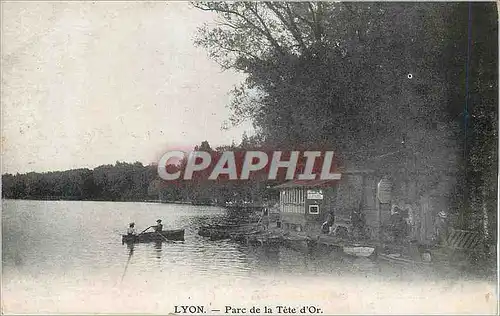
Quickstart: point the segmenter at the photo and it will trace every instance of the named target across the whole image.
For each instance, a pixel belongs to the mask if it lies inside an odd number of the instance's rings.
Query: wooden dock
[[[348,240],[333,236],[322,234],[312,234],[293,232],[286,232],[279,228],[272,228],[270,229],[258,221],[257,223],[218,225],[204,226],[200,227],[198,234],[213,241],[222,240],[231,240],[242,243],[260,246],[282,246],[287,247],[304,254],[336,252],[343,255],[355,257],[363,257],[393,263],[405,265],[416,265],[431,266],[432,262],[426,262],[421,255],[411,257],[405,254],[394,252],[395,253],[388,252],[382,244],[373,240]]]
[[[211,241],[229,239],[238,240],[243,240],[246,235],[250,235],[261,232],[264,230],[258,222],[253,223],[235,224],[219,225],[215,225],[203,226],[199,228],[198,235],[210,238]]]

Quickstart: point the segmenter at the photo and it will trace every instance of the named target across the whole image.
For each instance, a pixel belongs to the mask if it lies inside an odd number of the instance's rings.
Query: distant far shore
[[[170,204],[182,204],[189,205],[212,206],[225,206],[223,205],[219,205],[215,203],[199,203],[187,201],[175,201],[153,200],[134,199],[126,200],[121,200],[99,199],[86,199],[66,197],[67,198],[51,197],[24,197],[22,198],[2,198],[2,200],[14,200],[37,201],[78,201],[101,202],[132,202],[136,203],[140,202],[147,203]]]

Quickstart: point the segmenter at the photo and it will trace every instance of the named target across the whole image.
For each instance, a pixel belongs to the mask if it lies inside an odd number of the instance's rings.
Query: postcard
[[[2,1],[2,93],[2,314],[147,314],[170,315],[498,314],[498,8],[496,2],[277,2],[91,1]]]

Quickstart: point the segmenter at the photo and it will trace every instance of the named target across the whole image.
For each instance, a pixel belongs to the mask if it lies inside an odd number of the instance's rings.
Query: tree
[[[229,3],[194,3],[198,9],[216,12],[221,18],[217,27],[202,29],[197,43],[207,48],[211,56],[224,67],[239,70],[249,75],[246,82],[233,90],[234,99],[231,104],[236,124],[240,119],[251,118],[267,143],[285,146],[316,143],[335,147],[344,152],[362,149],[372,155],[381,147],[378,140],[385,139],[393,145],[400,143],[404,134],[412,131],[413,126],[403,119],[409,116],[412,121],[425,119],[429,124],[443,121],[443,115],[439,103],[444,98],[428,91],[439,88],[443,78],[431,73],[424,77],[415,72],[413,82],[407,79],[408,72],[416,68],[430,68],[428,60],[439,48],[441,34],[430,37],[426,31],[431,28],[436,29],[439,23],[425,24],[432,18],[422,19],[424,13],[435,18],[434,7],[428,4],[344,3],[253,3],[247,2]],[[435,96],[434,100],[423,100],[417,107],[401,99],[401,89],[415,89],[426,90],[421,93]],[[427,41],[426,49],[415,44],[423,40]],[[378,151],[385,153],[387,145]]]

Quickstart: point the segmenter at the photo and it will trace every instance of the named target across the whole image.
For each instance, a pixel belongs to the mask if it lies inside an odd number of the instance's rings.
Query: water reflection
[[[259,269],[260,270],[269,271],[276,270],[276,267],[278,267],[280,262],[280,248],[277,246],[253,246],[239,245],[237,248],[238,250],[243,256],[242,260],[248,262],[248,266],[251,266]]]
[[[123,280],[126,274],[127,270],[128,267],[132,257],[134,250],[134,243],[127,243],[127,247],[129,251],[127,263],[126,264],[121,278],[121,282],[123,282]]]
[[[127,247],[129,251],[129,257],[132,256],[132,255],[134,251],[134,249],[135,243],[127,243]]]
[[[156,257],[157,259],[161,259],[162,249],[163,242],[161,241],[155,241],[154,246]]]
[[[263,247],[265,258],[265,260],[271,264],[278,264],[279,262],[279,247],[275,247],[271,246],[269,247]]]

